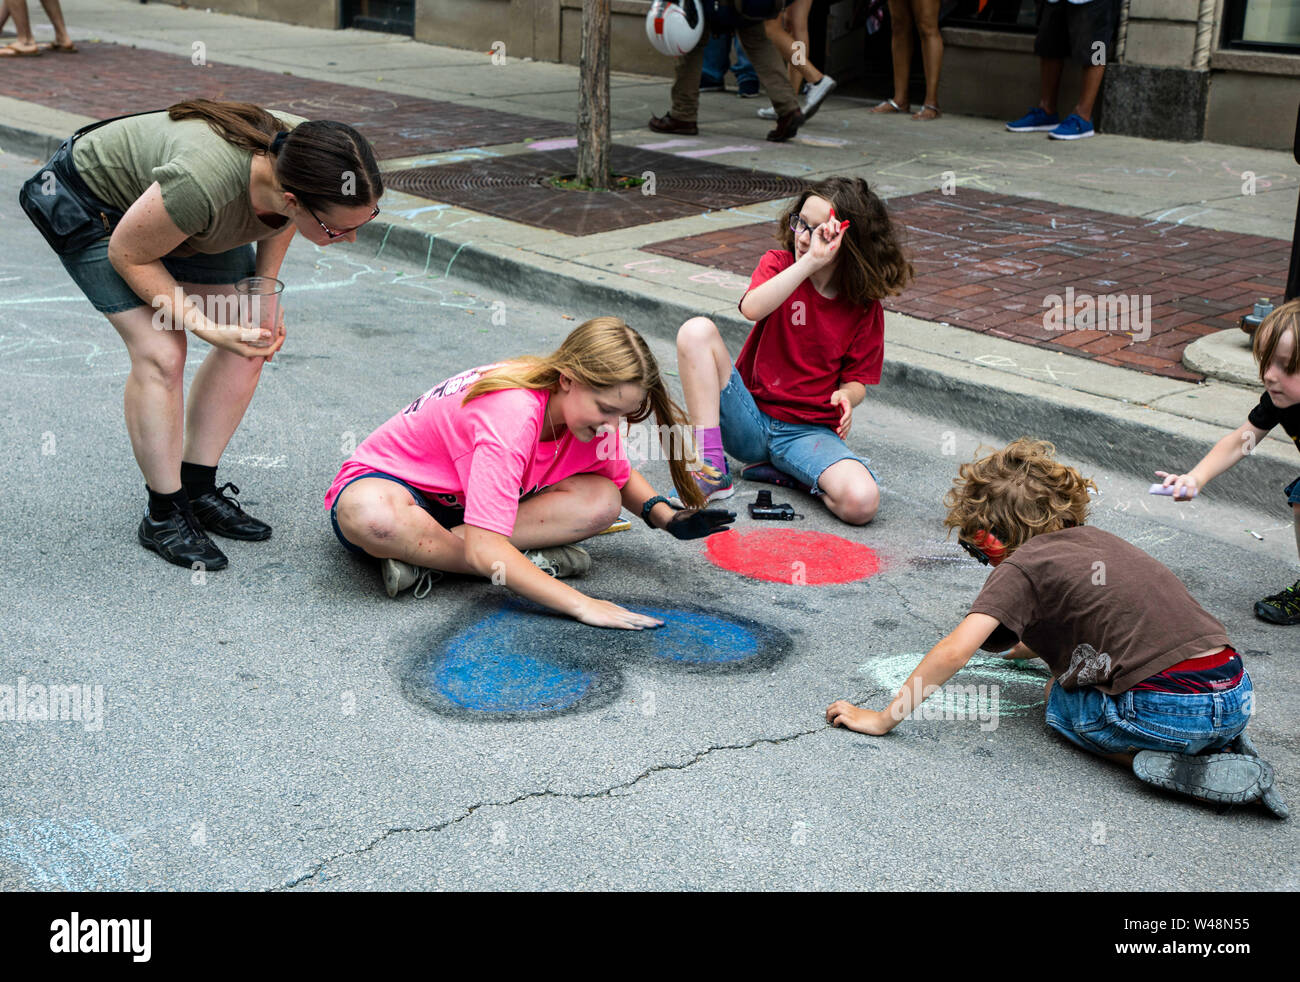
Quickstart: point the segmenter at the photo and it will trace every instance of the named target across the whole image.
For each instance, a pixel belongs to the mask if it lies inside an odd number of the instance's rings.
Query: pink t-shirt
[[[593,473],[608,477],[620,490],[631,476],[620,435],[601,435],[587,443],[579,442],[567,429],[557,441],[540,441],[549,394],[546,390],[506,389],[482,395],[462,405],[463,392],[497,364],[472,369],[439,383],[373,432],[343,465],[325,497],[325,508],[330,509],[345,483],[370,471],[383,471],[430,495],[446,495],[465,507],[464,523],[508,536],[513,533],[519,502],[525,495],[576,474]]]

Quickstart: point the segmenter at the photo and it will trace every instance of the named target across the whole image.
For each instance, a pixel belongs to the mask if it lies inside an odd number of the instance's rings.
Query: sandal
[[[909,111],[910,107],[899,106],[892,98],[881,102],[869,111],[876,114],[881,114],[904,113]]]
[[[41,50],[53,52],[68,53],[79,53],[79,49],[76,47],[75,43],[70,40],[67,44],[63,45],[54,42],[40,45]]]
[[[928,104],[923,104],[922,111],[912,115],[912,119],[918,121],[926,121],[940,118],[942,114],[938,106]],[[931,116],[926,114],[931,112]]]
[[[31,50],[24,50],[12,44],[0,46],[0,58],[25,57],[35,57],[41,55],[41,50],[39,46],[35,47]]]

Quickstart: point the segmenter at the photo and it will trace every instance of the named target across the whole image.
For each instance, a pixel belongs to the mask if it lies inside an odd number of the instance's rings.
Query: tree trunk
[[[610,0],[584,0],[580,63],[580,98],[577,131],[578,153],[577,180],[592,189],[606,189],[610,188],[609,61],[610,35]]]

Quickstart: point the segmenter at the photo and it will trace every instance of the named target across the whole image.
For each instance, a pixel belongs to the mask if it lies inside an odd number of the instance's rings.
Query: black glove
[[[736,520],[736,513],[720,508],[694,509],[690,508],[678,510],[663,529],[679,540],[687,540],[701,538],[727,529]]]

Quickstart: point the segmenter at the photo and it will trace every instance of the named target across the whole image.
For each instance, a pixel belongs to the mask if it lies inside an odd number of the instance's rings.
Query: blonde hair
[[[1095,483],[1055,459],[1055,446],[1049,442],[1022,437],[999,450],[959,467],[959,475],[943,500],[948,512],[943,524],[950,530],[957,529],[961,538],[972,541],[981,529],[990,532],[1003,542],[1007,556],[1034,536],[1086,523],[1089,504],[1088,488],[1096,489]]]
[[[1291,353],[1285,368],[1287,375],[1294,375],[1300,372],[1300,297],[1283,304],[1272,311],[1256,329],[1252,343],[1253,354],[1258,364],[1261,381],[1282,337],[1289,334],[1293,342]]]
[[[603,316],[588,320],[573,330],[554,353],[546,356],[525,356],[511,360],[474,383],[467,391],[462,404],[487,393],[512,388],[558,391],[561,375],[592,389],[602,390],[629,383],[646,390],[641,405],[626,417],[629,423],[639,423],[653,414],[659,426],[671,426],[679,432],[691,433],[689,419],[668,393],[656,360],[642,337],[618,317]],[[673,481],[684,503],[690,507],[702,507],[705,503],[682,454],[669,451],[668,455]]]

